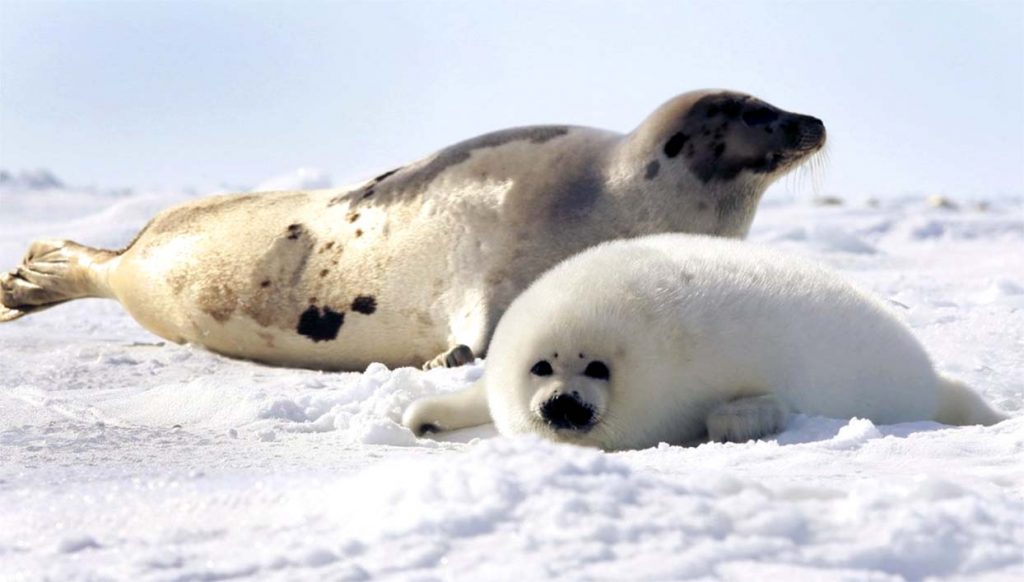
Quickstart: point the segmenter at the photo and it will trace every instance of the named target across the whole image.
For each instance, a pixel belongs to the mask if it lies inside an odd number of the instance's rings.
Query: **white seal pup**
[[[786,112],[753,97],[729,91],[697,91],[667,101],[628,135],[584,127],[540,126],[507,130],[476,137],[351,188],[308,192],[277,192],[211,197],[162,211],[123,252],[92,249],[65,240],[34,242],[20,267],[0,276],[0,321],[13,319],[79,297],[116,298],[145,328],[169,340],[197,344],[219,353],[279,365],[358,370],[375,361],[394,367],[434,362],[455,365],[484,354],[495,325],[510,302],[540,274],[567,256],[606,240],[666,232],[689,232],[744,237],[766,186],[823,146],[826,132],[820,119]]]
[[[703,441],[748,441],[783,430],[790,412],[841,418],[860,417],[882,424],[929,419],[955,425],[995,423],[1003,418],[964,385],[937,374],[922,346],[881,302],[815,264],[742,242],[712,237],[671,234],[605,243],[567,260],[540,277],[512,303],[496,329],[482,379],[462,392],[419,400],[407,409],[402,421],[417,434],[454,429],[492,421],[501,434],[536,433],[551,439],[614,450],[650,447],[659,443],[691,444]]]

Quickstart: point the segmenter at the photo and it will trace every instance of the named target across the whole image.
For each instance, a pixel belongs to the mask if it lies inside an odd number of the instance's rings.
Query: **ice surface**
[[[613,454],[532,440],[496,438],[488,426],[440,440],[417,439],[399,424],[400,412],[413,398],[461,388],[480,376],[482,365],[426,372],[373,365],[363,373],[333,374],[266,367],[227,359],[187,346],[166,345],[140,328],[111,301],[78,301],[0,327],[0,578],[203,580],[248,577],[267,579],[534,580],[563,579],[888,580],[934,578],[1007,580],[1024,578],[1024,205],[1014,200],[993,200],[986,211],[932,209],[920,198],[867,207],[820,207],[804,201],[768,201],[758,215],[751,239],[820,260],[894,303],[945,372],[965,381],[1013,418],[995,427],[949,428],[930,421],[879,427],[866,420],[794,416],[787,431],[768,441],[683,448],[670,446]],[[187,195],[50,189],[7,188],[0,192],[0,268],[14,267],[31,238],[55,236],[112,248],[124,244],[157,210]]]

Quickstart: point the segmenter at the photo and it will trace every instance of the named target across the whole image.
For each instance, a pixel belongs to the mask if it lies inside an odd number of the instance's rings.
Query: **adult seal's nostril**
[[[801,149],[811,149],[822,145],[826,136],[826,130],[824,124],[820,119],[810,116],[801,116],[800,125],[800,136],[798,142],[797,147]]]
[[[589,428],[592,424],[594,419],[594,411],[590,406],[569,395],[560,395],[546,401],[542,406],[540,411],[542,417],[546,423],[557,429],[563,429],[580,430]]]

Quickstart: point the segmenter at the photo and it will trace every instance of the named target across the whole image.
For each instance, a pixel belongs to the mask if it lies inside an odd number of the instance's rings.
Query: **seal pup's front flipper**
[[[712,409],[706,420],[709,441],[717,442],[742,442],[759,439],[782,431],[786,426],[788,415],[787,407],[773,394],[753,397],[744,397],[726,402]]]
[[[420,399],[412,403],[403,414],[402,423],[417,436],[422,436],[428,433],[445,432],[485,424],[492,421],[487,402],[486,393],[482,379],[467,388],[453,393]]]

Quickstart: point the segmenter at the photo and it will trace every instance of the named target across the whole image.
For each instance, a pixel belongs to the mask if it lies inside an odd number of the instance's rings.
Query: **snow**
[[[956,579],[1010,580],[1024,577],[1024,208],[1020,200],[991,200],[986,207],[931,208],[923,198],[888,199],[877,205],[818,206],[803,198],[768,198],[760,211],[750,238],[827,263],[895,304],[944,371],[967,382],[1013,418],[996,426],[951,428],[930,421],[878,427],[866,419],[832,419],[795,415],[787,431],[768,441],[651,449],[611,454],[528,438],[506,439],[485,426],[435,440],[417,439],[398,423],[402,409],[419,396],[459,389],[480,376],[484,364],[426,372],[372,365],[364,373],[332,373],[274,368],[223,358],[193,347],[170,345],[140,329],[114,302],[80,300],[0,327],[0,571],[4,580],[62,579],[214,580],[227,578],[369,580],[723,579],[859,580]],[[0,194],[0,267],[13,267],[32,238],[58,236],[107,247],[120,247],[159,209],[189,196],[185,193],[139,193],[49,188],[5,188]]]
[[[255,192],[260,192],[286,190],[306,190],[330,188],[333,184],[331,179],[322,169],[303,167],[265,180],[251,190]]]
[[[64,187],[63,183],[53,175],[50,171],[43,169],[37,169],[33,170],[26,170],[16,173],[0,170],[0,189],[15,191],[61,189]]]

